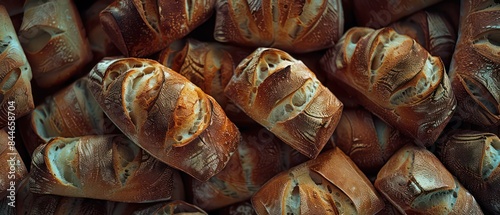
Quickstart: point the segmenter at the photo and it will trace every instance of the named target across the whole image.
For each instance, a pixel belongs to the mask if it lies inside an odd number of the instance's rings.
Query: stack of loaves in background
[[[345,0],[320,0],[316,1],[264,0],[159,0],[0,0],[0,129],[0,214],[262,214],[500,214],[500,19],[500,3],[495,0],[407,0]]]

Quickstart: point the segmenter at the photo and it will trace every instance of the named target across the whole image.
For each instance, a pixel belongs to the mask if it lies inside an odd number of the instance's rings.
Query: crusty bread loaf
[[[475,0],[462,1],[459,35],[449,72],[452,83],[453,90],[457,98],[458,104],[457,112],[461,119],[468,122],[482,126],[496,126],[500,125],[500,49],[500,32],[499,28],[500,24],[500,4],[498,1],[490,0],[483,1]]]
[[[449,80],[442,62],[438,57],[433,57],[423,48],[410,37],[398,34],[392,28],[385,28],[377,30],[356,27],[350,29],[343,37],[336,46],[328,51],[322,59],[325,70],[330,73],[335,83],[346,89],[361,105],[384,121],[408,136],[414,138],[415,144],[428,146],[434,143],[454,113],[456,102]]]
[[[121,133],[112,122],[108,119],[95,99],[87,88],[88,78],[84,77],[79,79],[69,86],[46,98],[44,103],[37,106],[34,111],[30,114],[28,126],[24,128],[22,132],[25,140],[25,145],[30,155],[39,145],[47,143],[51,138],[58,137],[76,137],[88,135],[115,134]]]
[[[216,3],[216,23],[214,33],[214,38],[220,42],[227,42],[243,46],[262,47],[272,47],[295,53],[303,53],[332,47],[342,35],[344,26],[344,18],[341,0],[330,0],[304,1],[300,3],[289,0],[281,0],[277,1],[265,0],[249,1],[251,0],[218,0]]]
[[[153,60],[134,58],[122,58],[120,59],[106,59],[97,64],[91,72],[89,88],[92,93],[109,118],[134,142],[158,159],[173,167],[181,170],[199,180],[205,181],[222,170],[235,150],[240,137],[237,127],[227,118],[222,109],[214,99],[179,74]]]
[[[446,68],[448,68],[453,54],[457,36],[457,33],[451,19],[453,17],[447,17],[446,14],[439,11],[434,11],[430,10],[420,11],[406,18],[398,21],[390,25],[397,32],[409,36],[425,48],[430,54],[441,58]],[[457,6],[456,10],[452,10],[458,18],[459,11]],[[449,5],[454,6],[454,4],[450,4]]]
[[[28,172],[22,158],[15,147],[16,139],[15,141],[15,137],[11,132],[12,136],[8,134],[6,129],[0,129],[0,161],[3,163],[0,166],[0,200],[7,196],[15,196],[16,188],[20,183],[28,174]],[[10,183],[14,183],[14,186],[12,188]]]
[[[229,119],[237,125],[247,127],[255,125],[257,123],[248,117],[245,113],[235,106],[224,94],[224,89],[233,75],[234,71],[238,64],[252,52],[252,50],[215,43],[202,42],[194,39],[186,39],[173,42],[169,47],[161,51],[158,61],[173,70],[178,72],[200,88],[206,93],[211,96],[221,105]]]
[[[33,77],[39,87],[46,88],[61,84],[65,81],[78,74],[82,73],[81,69],[92,59],[92,55],[78,11],[71,0],[50,0],[46,1],[30,0],[26,0],[25,9],[23,20],[19,34],[19,38],[33,71]]]
[[[443,0],[424,0],[426,1],[418,0],[372,0],[368,1],[362,0],[354,0],[354,10],[357,23],[361,26],[373,28],[378,28],[385,27],[401,18],[411,14],[441,1]]]
[[[100,19],[104,30],[123,54],[123,55],[133,57],[143,57],[148,56],[163,49],[174,41],[182,38],[208,19],[213,13],[215,0],[195,1],[162,1],[144,0],[140,1],[134,0],[117,0],[100,13]]]
[[[475,131],[469,131],[457,130],[441,145],[439,155],[441,160],[450,172],[457,177],[460,182],[470,191],[485,211],[494,214],[500,214],[500,205],[497,203],[500,198],[500,140],[497,135],[490,133],[486,133]]]
[[[123,135],[103,135],[101,136],[86,136],[75,138],[54,138],[46,144],[42,145],[35,150],[32,161],[30,176],[30,191],[39,194],[50,194],[74,197],[80,197],[125,202],[148,202],[183,198],[184,192],[183,184],[179,174],[176,170],[154,158]]]
[[[277,174],[309,159],[281,141],[265,128],[257,127],[249,130],[242,131],[242,140],[238,145],[238,149],[231,158],[226,167],[219,173],[205,182],[201,182],[196,180],[192,180],[191,185],[194,204],[208,211],[224,207],[237,202],[247,200],[267,181]]]
[[[338,147],[351,158],[362,171],[367,174],[376,174],[380,169],[395,152],[405,144],[412,142],[411,139],[403,135],[396,129],[387,124],[375,116],[365,109],[361,108],[345,108],[339,123],[332,137],[334,145]]]
[[[448,171],[438,159],[429,151],[422,147],[416,146],[412,144],[407,144],[393,155],[390,159],[382,168],[378,174],[375,183],[375,187],[403,214],[482,214],[481,209],[474,198]]]
[[[259,48],[239,64],[232,78],[225,89],[225,94],[250,117],[265,127],[286,143],[303,154],[311,158],[316,157],[322,149],[332,134],[340,118],[343,106],[341,102],[325,87],[318,81],[314,74],[302,63],[283,51],[271,48]]]
[[[27,178],[16,188],[16,215],[42,215],[40,214],[48,215],[73,215],[77,214],[94,215],[100,215],[107,214],[107,201],[87,198],[78,198],[53,195],[45,195],[32,193],[29,188],[29,178]]]
[[[26,58],[6,9],[0,4],[0,90],[0,128],[7,126],[9,115],[9,111],[11,117],[19,118],[29,113],[34,107],[33,99],[30,82],[32,77],[31,68]]]
[[[384,202],[378,195],[371,183],[349,158],[340,149],[336,148],[319,155],[316,159],[308,161],[289,170],[281,173],[269,180],[252,198],[252,203],[255,209],[258,214],[374,214],[381,210],[384,206]]]

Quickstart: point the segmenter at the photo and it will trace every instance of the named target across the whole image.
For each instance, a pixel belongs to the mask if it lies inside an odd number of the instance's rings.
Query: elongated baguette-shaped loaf
[[[369,174],[376,174],[393,154],[400,148],[406,144],[411,142],[411,139],[403,135],[396,129],[392,127],[375,116],[365,109],[361,108],[352,108],[344,109],[339,123],[332,137],[334,144],[349,156],[364,173]]]
[[[213,14],[215,0],[192,0],[174,1],[168,0],[164,1],[144,0],[117,0],[100,13],[100,19],[104,30],[123,54],[123,55],[133,57],[143,57],[148,56],[163,49],[174,41],[182,38],[208,19]]]
[[[366,177],[346,155],[340,149],[336,148],[320,154],[316,159],[308,161],[289,170],[281,173],[269,180],[252,198],[252,203],[255,209],[258,214],[359,214],[375,214],[384,207],[384,203],[369,180]]]
[[[302,63],[283,51],[271,48],[259,48],[239,64],[232,78],[225,89],[225,94],[250,117],[265,127],[286,143],[303,154],[311,158],[316,157],[329,139],[338,123],[342,111],[343,105],[329,90],[320,83],[314,74]]]
[[[356,27],[350,29],[343,37],[336,46],[328,51],[322,59],[324,67],[337,84],[342,86],[363,106],[381,119],[410,137],[414,138],[414,142],[419,145],[429,146],[437,139],[455,111],[456,101],[449,80],[442,62],[438,57],[433,57],[423,48],[410,37],[398,34],[392,28],[385,28],[377,30]]]
[[[38,86],[45,88],[60,84],[69,79],[73,76],[82,73],[81,69],[92,59],[92,53],[86,37],[84,28],[77,10],[72,0],[50,0],[46,1],[32,0],[27,0],[25,4],[25,10],[23,20],[19,34],[19,38],[33,71],[33,76]]]
[[[205,182],[201,182],[196,180],[192,180],[193,203],[208,211],[224,207],[237,202],[248,200],[261,186],[278,173],[308,160],[308,158],[290,147],[281,141],[265,128],[259,127],[253,129],[242,131],[242,140],[238,145],[238,149],[231,158],[226,167],[219,173]]]
[[[500,23],[500,2],[492,0],[483,1],[475,0],[463,0],[461,6],[461,20],[458,39],[450,68],[450,77],[452,81],[452,87],[457,98],[458,104],[457,112],[461,119],[468,122],[482,126],[496,126],[500,125]]]
[[[34,106],[30,83],[32,76],[31,68],[21,46],[9,16],[5,8],[0,4],[0,109],[0,128],[7,126],[8,121],[14,121],[12,120],[8,120],[9,116],[17,119],[27,114],[33,110]]]
[[[443,0],[424,0],[426,1],[418,0],[374,0],[370,1],[358,0],[354,0],[354,9],[356,20],[360,26],[368,27],[373,28],[378,28],[385,27],[401,18],[411,14],[441,1]]]
[[[262,47],[272,47],[295,53],[303,53],[332,47],[342,35],[344,26],[344,18],[341,0],[329,0],[307,1],[299,3],[289,0],[280,0],[276,1],[266,0],[258,0],[254,1],[246,0],[217,0],[216,5],[216,23],[214,33],[214,38],[220,42],[226,42],[236,44],[243,46]]]
[[[500,140],[497,135],[490,133],[486,133],[475,131],[455,131],[455,134],[451,135],[440,147],[440,151],[439,155],[443,163],[451,173],[455,175],[458,179],[473,195],[484,210],[492,214],[500,214],[500,205],[498,201],[500,197]]]
[[[175,71],[177,71],[182,75],[199,87],[206,93],[213,97],[221,106],[232,122],[239,126],[245,126],[256,125],[255,121],[251,119],[242,111],[233,104],[224,94],[224,89],[233,75],[234,71],[238,64],[252,52],[252,50],[238,47],[225,45],[218,43],[211,43],[198,41],[194,39],[179,40],[174,42],[160,53],[159,62]]]
[[[106,59],[97,64],[91,72],[89,88],[92,93],[109,118],[134,142],[158,159],[173,167],[181,170],[201,181],[205,181],[222,170],[235,150],[240,139],[239,131],[235,125],[227,118],[222,109],[214,99],[179,74],[153,60],[134,58],[125,58],[121,59]]]
[[[75,138],[54,138],[46,144],[40,146],[35,151],[32,161],[30,177],[30,191],[39,194],[50,194],[74,197],[80,197],[125,202],[148,202],[183,198],[184,193],[182,181],[178,172],[150,155],[124,136],[120,135],[104,135],[102,136],[86,136]]]
[[[30,155],[39,145],[47,143],[51,138],[58,137],[76,137],[88,135],[114,134],[121,133],[112,122],[108,119],[95,99],[87,88],[89,78],[85,77],[79,79],[69,86],[61,90],[53,95],[46,98],[44,103],[38,105],[30,115],[29,123],[29,127],[24,129],[30,131],[21,131],[26,136],[32,137],[25,137],[25,145]]]
[[[448,171],[438,159],[429,151],[422,147],[416,146],[412,144],[408,144],[396,152],[380,171],[375,182],[375,186],[402,214],[482,214],[481,209],[474,198]]]
[[[17,187],[20,183],[28,174],[26,167],[20,155],[15,147],[16,142],[14,134],[15,130],[9,130],[10,134],[8,133],[6,129],[0,129],[0,157],[2,164],[0,167],[0,173],[2,173],[0,176],[0,200],[7,196],[15,196]],[[13,185],[10,183],[14,183]]]

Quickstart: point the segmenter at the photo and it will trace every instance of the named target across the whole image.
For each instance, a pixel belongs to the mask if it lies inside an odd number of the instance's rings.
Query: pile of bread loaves
[[[500,6],[500,1],[493,0],[149,0],[0,0],[0,129],[0,214],[257,214],[500,214]]]

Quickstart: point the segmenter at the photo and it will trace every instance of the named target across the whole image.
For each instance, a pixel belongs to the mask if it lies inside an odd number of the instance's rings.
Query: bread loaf
[[[257,215],[251,203],[251,201],[243,201],[245,202],[241,202],[233,204],[216,211],[217,214],[222,215]]]
[[[3,163],[0,166],[0,200],[7,196],[16,196],[16,188],[20,183],[28,174],[28,172],[24,163],[15,146],[16,142],[15,137],[12,133],[8,134],[6,129],[0,129],[0,161]]]
[[[401,18],[411,14],[432,5],[443,0],[428,0],[424,1],[420,0],[374,0],[370,1],[360,0],[354,0],[354,9],[356,20],[359,26],[374,28],[378,28],[385,27]]]
[[[5,8],[0,4],[0,128],[7,126],[8,122],[14,120],[8,120],[9,116],[17,119],[29,113],[34,108],[33,97],[31,91],[31,86],[30,82],[32,77],[31,68],[26,58],[8,14]]]
[[[340,149],[336,148],[319,155],[316,159],[308,161],[289,170],[281,173],[269,180],[252,198],[252,203],[255,209],[258,214],[374,214],[381,210],[384,206],[384,202],[378,195],[371,183],[348,157],[340,150]]]
[[[404,145],[411,142],[411,139],[403,135],[396,129],[390,126],[373,115],[365,109],[361,108],[345,108],[339,123],[332,137],[334,145],[338,147],[351,158],[356,165],[366,174],[376,174],[380,169],[395,152]]]
[[[398,21],[390,25],[397,32],[409,36],[425,48],[432,56],[436,56],[441,58],[446,68],[448,68],[453,54],[457,36],[457,33],[450,17],[447,17],[446,14],[439,11],[426,10],[417,12],[406,18]],[[458,5],[454,11],[458,18]]]
[[[407,144],[393,155],[390,159],[382,168],[378,174],[375,183],[375,187],[403,214],[482,214],[481,209],[472,195],[450,174],[439,160],[429,151],[422,147],[419,147],[411,144]]]
[[[124,202],[147,202],[174,199],[182,199],[184,194],[182,181],[177,171],[154,158],[122,135],[106,135],[104,136],[86,136],[75,138],[66,138],[58,137],[37,148],[33,156],[30,175],[30,191],[39,194],[51,194],[72,197],[78,197],[99,199]]]
[[[179,74],[153,60],[134,58],[123,58],[121,59],[106,59],[97,64],[90,73],[90,80],[89,88],[106,114],[129,138],[156,158],[175,168],[179,169],[199,180],[205,181],[222,170],[235,150],[240,137],[237,127],[227,118],[222,109],[214,99]]]
[[[118,48],[125,56],[136,57],[143,57],[148,56],[163,49],[174,41],[182,38],[208,19],[213,13],[215,0],[199,1],[201,0],[193,1],[189,0],[183,1],[162,1],[144,0],[140,1],[132,0],[117,0],[100,13],[100,19],[104,30]]]
[[[377,30],[356,27],[350,29],[343,37],[336,46],[328,51],[322,59],[325,71],[329,72],[335,83],[343,87],[365,108],[393,127],[398,129],[404,134],[414,139],[415,144],[426,146],[433,144],[446,125],[455,111],[456,101],[449,80],[442,62],[438,57],[433,57],[423,48],[410,37],[398,34],[392,28],[385,28]]]
[[[242,140],[238,145],[238,149],[229,161],[226,167],[219,173],[204,183],[193,179],[191,184],[193,195],[193,203],[208,211],[221,208],[235,203],[247,200],[267,181],[277,174],[292,167],[308,160],[306,156],[304,156],[281,141],[271,133],[264,128],[257,127],[253,129],[242,131]]]
[[[460,35],[458,39],[450,68],[450,77],[452,81],[452,87],[457,98],[458,104],[457,112],[461,119],[468,122],[482,126],[496,126],[500,125],[500,49],[500,19],[500,2],[492,0],[485,1],[473,0],[462,1],[460,27],[459,31]]]
[[[500,204],[497,202],[500,197],[500,170],[499,166],[500,162],[500,140],[497,135],[490,133],[486,133],[475,131],[470,131],[456,130],[440,147],[440,151],[439,155],[441,160],[450,172],[455,175],[458,179],[473,195],[485,211],[492,214],[500,214]]]
[[[250,117],[265,127],[286,143],[303,154],[311,158],[316,157],[329,139],[339,121],[343,106],[341,102],[325,87],[317,80],[315,76],[302,62],[295,59],[284,51],[270,48],[259,48],[239,64],[232,78],[225,89],[225,94]]]
[[[33,71],[33,77],[39,87],[46,88],[61,84],[65,81],[78,74],[82,73],[81,69],[92,59],[92,55],[78,11],[71,0],[51,0],[45,1],[31,0],[27,0],[25,4],[25,10],[22,24],[19,33],[19,38]]]
[[[240,126],[249,126],[257,124],[242,111],[233,104],[224,94],[223,90],[231,78],[237,65],[252,52],[251,50],[237,47],[224,45],[217,43],[210,43],[198,41],[194,39],[186,39],[173,42],[169,47],[161,51],[159,59],[160,63],[178,72],[200,88],[206,93],[213,97],[221,106],[231,121]]]
[[[51,138],[58,137],[76,137],[88,135],[117,134],[120,132],[104,113],[99,105],[87,88],[89,78],[85,77],[79,79],[69,86],[46,98],[44,103],[38,105],[30,115],[28,127],[24,129],[25,136],[29,135],[34,137],[26,137],[25,144],[30,156],[38,145],[47,143]]]
[[[273,1],[267,0],[259,0],[255,1],[243,0],[218,0],[216,3],[216,23],[214,33],[214,37],[217,41],[237,44],[241,46],[262,47],[272,47],[295,53],[303,53],[332,47],[342,35],[344,26],[344,18],[341,0],[306,1],[299,3],[288,0]]]

